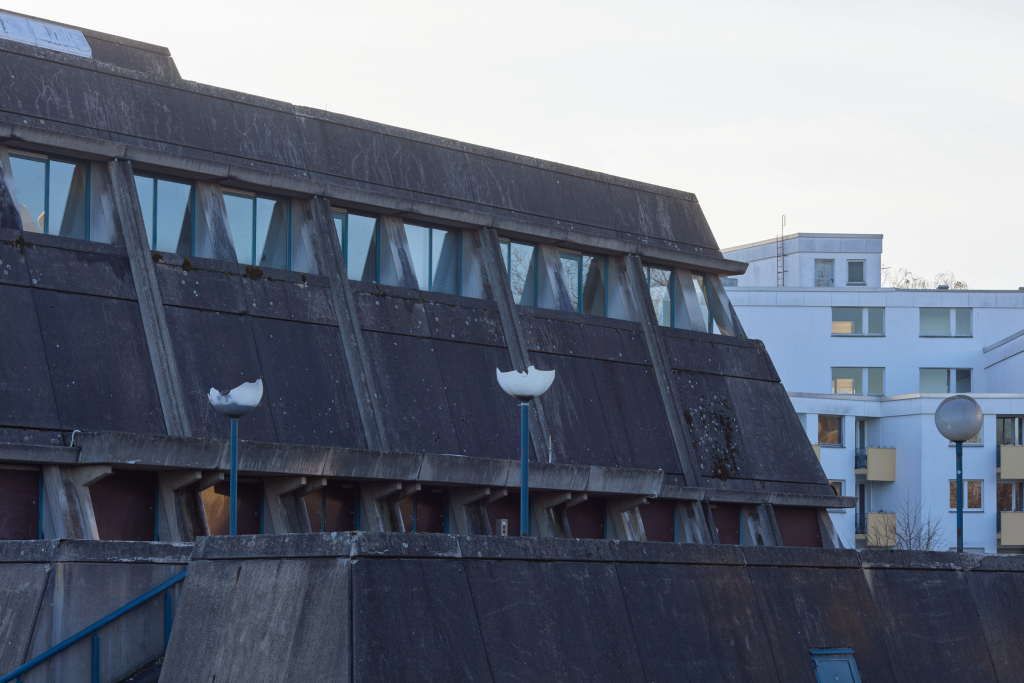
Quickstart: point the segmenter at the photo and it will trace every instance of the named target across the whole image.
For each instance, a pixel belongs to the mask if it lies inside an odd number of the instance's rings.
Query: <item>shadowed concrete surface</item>
[[[188,544],[90,541],[1,541],[0,552],[0,672],[7,673],[185,570],[192,547]],[[101,681],[120,681],[161,656],[164,651],[164,598],[162,594],[99,630]],[[88,637],[22,676],[25,683],[84,681],[91,679],[92,645]],[[180,592],[179,583],[170,590],[176,599]]]
[[[301,680],[318,681],[814,681],[810,649],[852,648],[863,681],[1020,681],[1019,656],[1024,640],[1018,609],[1024,595],[1024,562],[1019,558],[932,553],[712,546],[577,540],[360,533],[210,538],[197,541],[161,676],[162,683]]]

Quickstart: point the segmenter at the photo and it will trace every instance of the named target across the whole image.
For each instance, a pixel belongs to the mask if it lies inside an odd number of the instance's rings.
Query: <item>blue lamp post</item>
[[[262,380],[258,378],[257,382],[245,383],[229,391],[224,392],[211,388],[208,396],[211,406],[218,412],[230,418],[231,422],[230,441],[230,513],[229,534],[237,535],[237,421],[258,406],[262,398],[263,392]]]
[[[529,510],[529,471],[528,467],[529,447],[529,405],[531,400],[543,394],[551,385],[555,377],[555,370],[541,371],[530,365],[525,373],[516,371],[504,372],[496,370],[498,383],[506,393],[520,400],[521,406],[521,471],[520,534],[526,536],[530,535]]]
[[[962,469],[962,443],[971,439],[981,430],[983,422],[983,411],[974,399],[965,395],[955,395],[944,400],[937,408],[935,414],[936,425],[942,436],[955,443],[956,451],[957,499],[957,552],[963,552],[963,492]]]

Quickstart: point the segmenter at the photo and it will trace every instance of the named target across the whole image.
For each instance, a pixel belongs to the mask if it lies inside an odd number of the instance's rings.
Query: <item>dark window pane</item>
[[[671,295],[670,291],[671,277],[671,271],[652,267],[649,271],[649,287],[650,295],[655,314],[659,325],[666,326],[671,326]]]
[[[967,502],[966,507],[969,509],[982,509],[982,482],[975,480],[966,481],[967,487]]]
[[[0,468],[0,540],[33,540],[38,539],[40,470],[19,470]]]
[[[948,371],[946,369],[924,368],[920,368],[920,393],[949,393]]]
[[[251,265],[253,261],[253,225],[255,208],[254,203],[254,197],[224,193],[224,199],[234,246],[238,263]]]
[[[89,487],[100,540],[112,540],[154,541],[156,537],[157,474],[153,472],[126,470],[115,470],[110,474]]]
[[[703,318],[705,328],[710,328],[710,313],[704,289],[704,279],[702,275],[693,275],[692,278],[694,287],[696,291]]]
[[[171,252],[186,256],[191,256],[191,230],[192,226],[191,205],[192,187],[188,184],[164,180],[157,180],[156,185],[156,242],[154,247],[156,251]]]
[[[565,276],[565,283],[569,292],[573,311],[580,312],[580,298],[581,256],[577,254],[565,253],[560,253],[560,260],[563,272]]]
[[[449,230],[431,229],[431,291],[459,295],[459,264],[461,231]]]
[[[863,394],[862,379],[862,368],[832,368],[832,389],[831,393],[838,394]]]
[[[867,393],[872,394],[879,395],[883,394],[883,382],[884,368],[867,368],[868,380],[868,384]]]
[[[49,167],[48,205],[46,223],[46,233],[86,240],[87,204],[87,168],[85,164],[73,164],[50,159]]]
[[[347,221],[346,267],[349,279],[365,282],[375,282],[377,278],[377,218],[355,214],[348,214]]]
[[[1013,507],[1012,504],[1013,484],[1009,483],[997,483],[997,511],[1012,511]]]
[[[955,335],[970,336],[972,333],[971,317],[972,309],[966,308],[955,309]]]
[[[832,307],[832,334],[863,334],[862,328],[863,308],[850,308]]]
[[[507,524],[507,536],[520,536],[520,496],[518,490],[509,490],[508,495],[487,506],[486,511],[492,535],[501,535],[501,520],[505,520]]]
[[[920,308],[920,335],[925,336],[950,336],[950,309],[946,308]]]
[[[583,274],[582,312],[589,315],[605,316],[607,312],[606,302],[607,282],[607,258],[603,256],[589,256],[583,255],[582,260]]]
[[[509,243],[509,272],[511,288],[515,302],[519,304],[532,306],[536,305],[536,289],[535,248],[531,245]]]
[[[740,545],[740,506],[733,504],[718,503],[709,505],[720,544]]]
[[[24,230],[30,232],[43,232],[45,225],[46,160],[20,157],[12,154],[9,158],[14,179],[16,199]]]
[[[884,308],[868,308],[868,334],[884,334]]]
[[[240,535],[258,535],[261,529],[262,493],[262,483],[239,481],[237,488],[238,497],[237,520],[237,530]],[[228,535],[230,528],[230,480],[225,480],[202,492],[202,497],[211,535]]]
[[[658,542],[675,542],[675,534],[676,502],[671,500],[659,500],[655,499],[644,505],[638,506],[643,524],[646,540]]]
[[[971,369],[955,369],[956,379],[956,392],[961,393],[967,393],[971,392]]]
[[[430,267],[430,229],[423,227],[406,224],[405,229],[407,239],[409,246],[409,252],[419,289],[429,291],[430,287],[429,281]]]
[[[848,272],[849,276],[848,281],[851,283],[864,283],[864,262],[860,261],[848,261]]]
[[[154,248],[154,223],[155,179],[141,176],[135,176],[134,178],[141,209],[142,211],[146,233],[149,237],[149,242],[150,248]]]
[[[818,443],[823,444],[842,445],[842,416],[818,415]]]
[[[605,519],[606,509],[605,500],[601,498],[591,498],[565,511],[572,538],[593,539],[605,539]]]

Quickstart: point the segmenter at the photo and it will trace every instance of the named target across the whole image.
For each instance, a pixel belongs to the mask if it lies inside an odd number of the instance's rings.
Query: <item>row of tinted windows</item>
[[[9,156],[24,230],[89,240],[96,237],[90,234],[90,164],[33,154],[13,153]],[[292,233],[290,200],[259,194],[225,190],[223,196],[237,263],[291,270],[299,236]],[[186,256],[196,255],[202,228],[197,222],[196,188],[192,182],[143,173],[134,176],[137,193],[151,249]],[[421,290],[462,295],[463,246],[462,231],[409,224],[403,225],[416,281]],[[350,279],[368,282],[382,282],[380,218],[374,216],[338,210],[334,212],[334,222]],[[590,315],[607,316],[609,279],[607,256],[561,249],[559,259],[573,310]],[[536,245],[501,238],[500,246],[516,304],[540,306],[539,255]],[[658,321],[665,326],[675,326],[674,304],[680,288],[671,269],[643,268]],[[713,332],[715,327],[703,276],[692,276],[707,329]]]

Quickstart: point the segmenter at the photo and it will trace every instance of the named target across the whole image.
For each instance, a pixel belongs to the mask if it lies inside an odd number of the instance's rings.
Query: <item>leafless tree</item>
[[[906,266],[894,267],[882,265],[882,286],[903,289],[934,289],[941,285],[946,285],[953,289],[968,289],[967,283],[957,279],[952,271],[939,273],[931,280],[917,276]]]
[[[912,499],[909,492],[906,496],[898,499],[895,512],[882,516],[876,524],[869,524],[866,545],[871,548],[892,548],[902,550],[913,550],[936,551],[945,550],[949,547],[943,526],[943,517],[924,509],[921,501]]]

